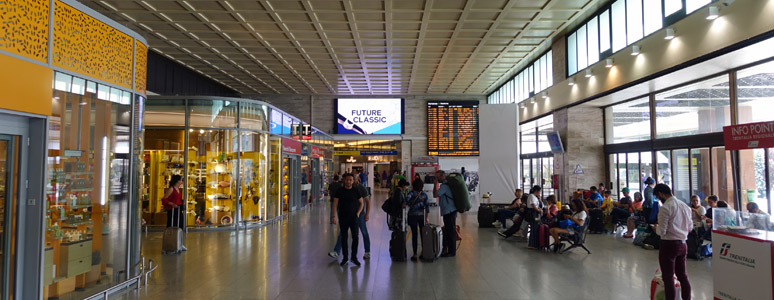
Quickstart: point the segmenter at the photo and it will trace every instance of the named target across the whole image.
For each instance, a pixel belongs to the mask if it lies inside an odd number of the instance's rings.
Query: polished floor
[[[433,263],[391,262],[388,251],[389,232],[379,205],[387,196],[382,192],[372,199],[374,211],[368,224],[372,243],[372,258],[359,267],[352,265],[342,267],[327,255],[335,243],[337,228],[329,224],[327,203],[318,203],[291,214],[284,221],[262,228],[239,232],[192,232],[187,234],[187,252],[177,255],[160,255],[161,233],[144,234],[143,254],[159,263],[159,268],[151,277],[147,288],[129,291],[114,298],[121,299],[422,299],[649,299],[651,280],[658,267],[656,250],[646,250],[632,245],[631,240],[611,235],[588,235],[587,244],[592,254],[577,250],[562,255],[528,250],[526,244],[512,239],[504,240],[491,228],[478,228],[475,212],[465,213],[460,220],[464,239],[455,258],[443,258]],[[712,299],[711,259],[697,261],[689,259],[688,264],[695,299]],[[436,223],[437,209],[430,221]],[[361,239],[360,258],[363,251]]]

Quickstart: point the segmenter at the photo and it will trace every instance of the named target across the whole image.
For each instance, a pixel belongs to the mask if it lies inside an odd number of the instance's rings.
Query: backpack
[[[653,201],[652,206],[650,211],[650,215],[648,218],[649,223],[653,224],[657,223],[658,219],[658,216],[660,208],[660,203],[657,199],[656,201]]]
[[[463,175],[459,173],[450,173],[446,179],[446,183],[452,191],[453,197],[453,201],[459,213],[463,213],[470,210],[471,206],[469,196],[469,192],[465,183]]]

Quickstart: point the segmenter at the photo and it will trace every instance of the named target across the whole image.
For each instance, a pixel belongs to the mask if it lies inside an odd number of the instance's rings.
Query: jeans
[[[503,228],[507,228],[506,225],[506,220],[512,218],[513,218],[516,213],[516,211],[515,210],[505,209],[501,209],[497,211],[497,218],[502,225]]]
[[[443,232],[443,249],[442,253],[449,255],[456,255],[456,222],[457,212],[453,212],[443,216],[443,221],[444,225]]]
[[[365,252],[370,252],[370,238],[367,229],[365,219],[365,212],[362,212],[358,220],[358,226],[363,235]],[[334,252],[339,253],[342,251],[342,241],[341,230],[338,237],[337,242],[334,248]]]
[[[358,242],[358,224],[359,222],[357,216],[349,216],[347,217],[339,216],[340,236],[340,240],[342,245],[343,259],[349,259],[348,238],[348,233],[351,232],[352,234],[352,247],[351,245],[352,254],[351,258],[354,260],[357,256]]]
[[[407,220],[408,224],[411,229],[412,233],[412,247],[414,255],[417,255],[418,238],[422,233],[424,225],[424,215],[409,215]]]
[[[691,300],[691,288],[686,269],[687,246],[684,241],[666,240],[661,240],[659,252],[659,264],[661,269],[665,290],[666,300],[670,300],[675,299],[676,293],[675,289],[674,274],[681,283],[681,295],[683,300]]]

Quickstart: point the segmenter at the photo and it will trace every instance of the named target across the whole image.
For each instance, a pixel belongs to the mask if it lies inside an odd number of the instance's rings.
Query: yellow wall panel
[[[146,93],[147,69],[147,46],[140,42],[135,40],[136,44],[135,67],[135,90],[140,92],[144,94]]]
[[[49,0],[4,0],[0,2],[0,50],[2,50],[42,62],[47,62],[48,56],[48,50]]]
[[[132,88],[133,48],[134,39],[112,27],[60,1],[56,1],[54,13],[53,65],[77,73],[86,75],[130,89]]]
[[[52,111],[52,94],[53,71],[47,67],[5,55],[0,55],[0,92],[0,108],[10,110],[43,115],[50,115]]]

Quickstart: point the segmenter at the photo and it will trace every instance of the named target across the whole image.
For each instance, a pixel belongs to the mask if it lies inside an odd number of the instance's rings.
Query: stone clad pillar
[[[599,108],[576,106],[555,111],[553,114],[554,130],[559,131],[565,151],[565,154],[554,154],[554,174],[559,175],[559,182],[558,197],[563,203],[567,203],[575,190],[580,189],[587,189],[591,186],[596,186],[601,182],[606,182],[604,151],[604,127],[603,110]],[[577,165],[581,166],[583,174],[573,174]]]

